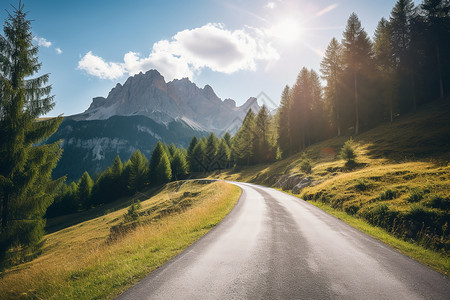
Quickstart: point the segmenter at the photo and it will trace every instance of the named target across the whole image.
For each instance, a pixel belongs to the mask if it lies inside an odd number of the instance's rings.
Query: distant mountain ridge
[[[158,123],[166,124],[172,121],[180,119],[197,130],[212,131],[218,133],[228,130],[236,131],[232,124],[236,118],[243,120],[249,108],[257,112],[260,108],[256,98],[251,97],[241,106],[236,106],[236,102],[231,99],[220,100],[210,85],[205,85],[203,89],[198,87],[187,78],[177,79],[166,83],[163,76],[156,70],[149,71],[129,77],[123,85],[117,84],[110,92],[107,98],[101,97],[94,98],[90,106],[85,112],[69,117],[75,120],[104,120],[114,116],[129,116],[140,115],[148,117]]]
[[[107,97],[98,97],[94,98],[88,109],[83,113],[66,117],[56,133],[47,141],[50,143],[61,139],[64,151],[60,161],[53,173],[54,178],[66,175],[69,181],[76,180],[87,170],[92,176],[102,171],[112,163],[116,155],[120,156],[123,161],[127,161],[134,151],[139,150],[149,158],[156,143],[162,141],[168,144],[173,143],[179,147],[187,147],[191,138],[195,135],[199,138],[213,132],[220,136],[226,132],[235,133],[241,125],[246,113],[251,109],[256,112],[260,109],[255,97],[250,98],[241,106],[237,107],[235,101],[231,99],[221,100],[215,93],[211,86],[207,85],[203,88],[199,88],[187,78],[172,81],[167,83],[158,71],[152,70],[128,78],[123,85],[118,84],[112,89]]]

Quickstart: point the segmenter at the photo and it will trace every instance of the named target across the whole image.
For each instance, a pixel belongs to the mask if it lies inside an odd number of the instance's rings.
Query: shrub
[[[448,198],[444,198],[436,194],[435,194],[430,197],[429,206],[433,207],[431,208],[436,208],[446,210],[449,208],[450,204],[450,199]]]
[[[340,157],[345,160],[350,164],[355,162],[356,156],[354,148],[354,142],[352,138],[349,139],[349,140],[345,142],[345,143],[341,149],[340,153]]]
[[[396,198],[397,196],[397,191],[394,191],[390,189],[388,189],[385,191],[380,193],[379,199],[382,200],[392,200]]]
[[[415,202],[419,202],[423,197],[423,191],[419,189],[416,188],[411,190],[409,196],[407,197],[407,201],[410,202],[414,203]]]
[[[137,221],[139,218],[139,211],[142,207],[140,201],[135,201],[137,202],[133,202],[128,209],[127,213],[124,214],[124,216],[125,222],[130,222]]]
[[[301,170],[307,174],[310,174],[311,172],[312,167],[309,160],[307,159],[305,160],[303,160],[300,166]]]
[[[362,191],[364,191],[368,189],[370,185],[369,184],[365,179],[358,179],[360,180],[356,180],[356,184],[354,186],[357,190]]]

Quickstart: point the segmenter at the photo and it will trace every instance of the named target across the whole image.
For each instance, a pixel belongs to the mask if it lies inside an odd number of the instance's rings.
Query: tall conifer
[[[58,143],[47,145],[37,145],[56,131],[62,120],[60,117],[42,121],[36,119],[52,110],[54,106],[54,97],[50,95],[52,87],[46,85],[50,76],[46,74],[31,79],[42,67],[38,60],[38,47],[32,44],[31,22],[27,18],[27,14],[24,10],[24,6],[19,2],[19,7],[14,9],[13,15],[9,14],[4,25],[4,34],[0,36],[0,204],[1,229],[0,234],[0,262],[5,262],[11,253],[19,253],[25,259],[38,249],[44,233],[45,222],[43,218],[47,208],[52,202],[56,191],[62,180],[52,181],[51,174],[62,152]],[[13,252],[8,251],[14,248]]]

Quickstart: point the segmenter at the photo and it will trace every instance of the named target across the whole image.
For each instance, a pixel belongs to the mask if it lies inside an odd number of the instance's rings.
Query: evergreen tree
[[[259,163],[272,161],[274,158],[274,152],[272,147],[270,144],[270,116],[267,108],[264,104],[259,111],[257,115],[255,120],[254,135],[254,148],[255,162]]]
[[[77,188],[78,192],[77,198],[80,205],[82,209],[86,209],[90,208],[91,204],[91,194],[94,183],[88,172],[85,171],[79,181],[77,185],[78,189]]]
[[[216,161],[218,162],[218,166],[217,169],[225,169],[230,167],[231,159],[231,151],[226,140],[223,138],[220,143],[218,148]]]
[[[396,84],[398,88],[397,97],[399,97],[401,102],[405,103],[408,98],[412,99],[412,108],[416,110],[416,99],[414,69],[415,61],[414,63],[411,48],[412,26],[412,21],[416,16],[416,12],[413,0],[398,0],[391,12],[389,22],[389,26],[391,41],[393,57],[396,64],[397,80]]]
[[[314,70],[310,70],[309,75],[309,85],[311,97],[311,114],[310,123],[308,127],[309,130],[308,135],[308,145],[319,141],[324,139],[328,137],[328,133],[329,123],[326,118],[324,101],[322,95],[322,88],[319,75]]]
[[[212,171],[212,170],[217,168],[218,166],[216,159],[216,155],[218,150],[219,143],[219,139],[215,136],[215,134],[211,132],[207,139],[207,141],[205,151],[205,165],[207,169],[206,170],[207,172]]]
[[[190,170],[192,172],[202,172],[206,171],[205,160],[205,153],[206,145],[203,139],[200,139],[199,141],[194,148],[189,158]]]
[[[150,161],[150,169],[149,174],[150,180],[150,184],[157,183],[158,179],[157,168],[158,165],[161,160],[162,154],[167,152],[166,151],[162,142],[158,141],[153,150]]]
[[[169,159],[172,160],[174,156],[176,151],[177,151],[177,148],[172,142],[168,148]]]
[[[426,22],[426,37],[430,44],[429,57],[433,57],[434,63],[432,65],[434,70],[430,72],[431,78],[435,77],[434,74],[437,74],[436,78],[439,88],[439,95],[442,99],[447,92],[450,84],[450,59],[448,54],[450,50],[450,2],[447,0],[424,0],[420,7],[424,13],[424,15]]]
[[[191,156],[193,150],[196,145],[197,145],[198,141],[197,137],[195,135],[191,140],[187,150],[187,153],[188,157]]]
[[[177,149],[174,154],[174,155],[173,159],[171,163],[172,177],[175,180],[183,179],[188,173],[188,166],[186,158],[184,152],[179,149]]]
[[[381,92],[381,96],[384,106],[388,108],[390,122],[392,122],[395,110],[395,99],[394,92],[395,88],[394,77],[394,66],[393,53],[390,35],[389,24],[386,19],[382,18],[379,22],[376,29],[375,34],[374,48],[375,60],[378,70]]]
[[[232,145],[232,138],[230,134],[231,133],[226,132],[223,137],[223,138],[227,144],[227,145],[230,149]]]
[[[290,151],[291,145],[291,141],[289,125],[290,95],[290,89],[288,85],[286,85],[282,93],[281,97],[280,106],[277,113],[278,115],[278,124],[277,128],[278,132],[278,145],[281,151],[284,158],[288,156]]]
[[[251,108],[247,113],[242,125],[236,134],[233,140],[233,145],[232,152],[237,164],[242,165],[249,165],[254,163],[254,134],[255,120],[255,116]]]
[[[50,96],[52,86],[46,86],[50,75],[45,74],[35,78],[30,78],[40,70],[42,64],[38,62],[38,47],[32,44],[31,24],[23,5],[19,3],[19,7],[14,9],[13,15],[9,14],[4,25],[4,35],[0,35],[0,216],[1,220],[0,241],[0,268],[7,265],[8,255],[15,253],[19,256],[14,259],[27,259],[40,247],[44,231],[45,222],[43,217],[63,179],[52,181],[51,173],[57,163],[62,151],[57,143],[48,145],[39,144],[56,131],[62,120],[60,117],[40,122],[36,119],[49,112],[54,106],[53,96]],[[8,251],[14,249],[13,253]]]
[[[119,155],[117,155],[111,167],[111,175],[113,179],[113,180],[117,180],[121,177],[124,167]]]
[[[341,113],[342,107],[340,91],[341,86],[340,83],[344,68],[343,59],[343,52],[342,45],[333,37],[326,50],[325,55],[320,65],[323,78],[326,80],[327,84],[324,90],[325,101],[328,106],[331,124],[337,129],[337,136],[341,136]]]
[[[291,107],[289,111],[289,124],[291,139],[291,152],[297,152],[305,149],[308,145],[308,135],[309,131],[311,102],[312,101],[310,85],[310,75],[307,68],[303,67],[298,76],[292,92]]]
[[[148,161],[144,155],[137,149],[132,155],[129,160],[128,189],[133,192],[139,191],[144,187],[147,182],[148,177],[149,167]]]
[[[157,176],[156,179],[156,183],[160,184],[169,182],[171,180],[172,176],[172,172],[171,168],[170,161],[166,152],[165,151],[162,155],[160,160],[156,168],[156,172]]]
[[[347,70],[351,74],[353,81],[354,102],[355,116],[355,135],[359,134],[360,120],[360,86],[359,82],[365,74],[364,69],[365,68],[370,65],[372,56],[372,46],[367,34],[361,26],[361,24],[356,14],[352,13],[348,19],[346,28],[344,32],[344,39],[341,41],[344,48],[344,60]]]

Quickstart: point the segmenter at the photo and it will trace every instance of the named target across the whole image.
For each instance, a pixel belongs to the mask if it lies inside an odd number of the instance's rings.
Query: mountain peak
[[[231,99],[221,100],[216,94],[211,86],[207,84],[201,89],[188,78],[176,79],[166,83],[164,77],[156,70],[152,69],[144,73],[135,74],[127,79],[123,85],[119,83],[110,91],[107,98],[99,97],[94,98],[89,108],[83,113],[76,117],[81,120],[98,120],[107,119],[113,116],[128,116],[141,115],[152,119],[157,122],[166,124],[173,120],[182,119],[188,124],[196,124],[206,130],[219,132],[227,127],[229,121],[238,118],[242,118],[251,107],[255,112],[260,110],[255,97],[251,97],[242,107],[236,107],[236,102]]]

